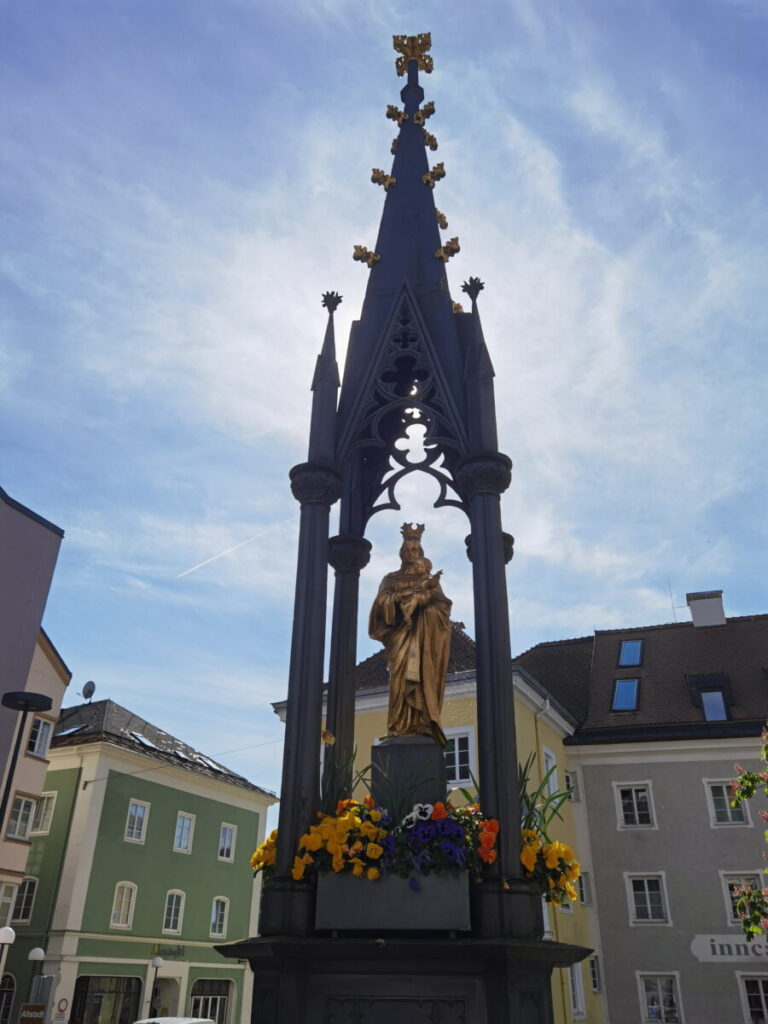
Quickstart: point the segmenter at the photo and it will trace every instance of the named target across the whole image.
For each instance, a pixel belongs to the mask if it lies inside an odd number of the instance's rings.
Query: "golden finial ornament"
[[[396,106],[390,103],[387,107],[386,114],[387,118],[397,122],[398,126],[401,126],[404,122],[408,120],[408,114],[401,110]]]
[[[445,177],[445,173],[444,164],[441,162],[434,166],[431,170],[422,175],[422,181],[428,188],[434,188],[435,182]]]
[[[376,253],[361,245],[354,245],[353,250],[353,260],[366,263],[369,268],[372,268],[381,258],[380,254]]]
[[[453,314],[459,314],[464,313],[464,309],[460,302],[453,301],[452,304]]]
[[[423,129],[423,136],[424,144],[432,151],[437,150],[438,146],[438,142],[434,135]]]
[[[394,138],[391,144],[390,151],[393,155],[397,152],[398,144],[398,138]]]
[[[433,101],[429,101],[414,113],[413,118],[414,123],[422,127],[428,119],[435,113],[435,105]]]
[[[371,181],[376,184],[382,185],[386,191],[396,184],[396,178],[385,173],[382,169],[374,168],[371,175]]]
[[[393,36],[393,49],[400,54],[395,63],[397,74],[400,78],[405,74],[410,60],[415,60],[418,69],[428,73],[432,72],[434,65],[433,58],[427,53],[431,48],[431,33],[424,33],[413,36],[399,35]]]
[[[438,225],[440,229],[444,230],[448,228],[448,220],[443,212],[436,208],[436,217]]]
[[[447,263],[449,259],[460,251],[460,247],[458,237],[454,237],[445,242],[439,249],[435,251],[434,256],[438,259],[445,263]]]

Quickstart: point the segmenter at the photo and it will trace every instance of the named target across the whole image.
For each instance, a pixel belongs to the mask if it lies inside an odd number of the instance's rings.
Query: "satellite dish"
[[[82,696],[90,702],[95,692],[96,687],[94,681],[87,681],[83,688],[82,692]]]

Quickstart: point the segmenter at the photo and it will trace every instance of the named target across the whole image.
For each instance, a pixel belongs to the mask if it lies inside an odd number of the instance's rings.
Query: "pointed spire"
[[[335,338],[333,314],[343,299],[337,292],[328,292],[323,295],[322,304],[328,311],[328,320],[323,345],[317,360],[311,388],[313,395],[308,458],[309,462],[333,463],[335,456],[336,418],[337,393],[340,383],[335,347]]]
[[[377,241],[373,254],[361,247],[354,257],[371,266],[363,314],[383,295],[389,295],[407,279],[415,290],[449,292],[444,263],[458,251],[458,240],[451,239],[446,249],[442,244],[434,195],[435,185],[446,173],[442,161],[430,166],[429,154],[438,147],[437,138],[423,126],[434,111],[434,102],[424,103],[424,90],[419,82],[419,68],[429,73],[434,65],[428,52],[432,38],[427,33],[416,36],[394,36],[392,45],[399,54],[396,63],[398,74],[407,74],[407,80],[400,93],[403,109],[390,105],[386,115],[399,125],[399,133],[393,144],[394,160],[389,175],[377,167],[372,170],[372,180],[385,188],[386,196]]]
[[[471,277],[462,286],[462,290],[470,297],[472,304],[471,316],[473,329],[470,334],[464,373],[467,392],[467,407],[469,422],[469,442],[472,449],[477,452],[497,451],[498,443],[493,379],[495,374],[484,336],[477,303],[478,294],[485,288],[483,282],[478,277]]]

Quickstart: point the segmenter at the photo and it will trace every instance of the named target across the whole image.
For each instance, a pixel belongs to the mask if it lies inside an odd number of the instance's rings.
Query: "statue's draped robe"
[[[384,643],[389,672],[389,704],[387,734],[392,736],[421,734],[433,736],[443,746],[446,742],[440,721],[450,649],[451,630],[449,615],[452,603],[443,593],[439,585],[427,594],[427,604],[418,606],[412,613],[410,625],[405,622],[397,597],[397,586],[412,579],[401,569],[384,577],[371,609],[369,621],[369,636]]]

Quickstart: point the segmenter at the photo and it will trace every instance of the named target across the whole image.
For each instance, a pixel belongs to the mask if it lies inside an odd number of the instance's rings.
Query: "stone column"
[[[326,747],[322,782],[323,808],[327,813],[333,813],[338,799],[351,794],[354,741],[356,645],[358,620],[359,572],[369,563],[371,543],[360,536],[341,535],[329,539],[328,559],[335,572],[335,581],[328,681],[326,727],[335,739],[333,745]]]
[[[472,932],[481,937],[530,936],[538,931],[540,914],[537,895],[522,877],[519,856],[520,807],[513,689],[505,567],[508,546],[501,528],[500,496],[511,482],[511,460],[500,452],[485,452],[462,457],[454,471],[457,487],[468,504],[471,527],[471,550],[475,614],[479,780],[483,813],[499,820],[498,859],[487,873],[477,900],[477,913]]]
[[[263,891],[260,930],[263,935],[303,935],[312,931],[312,889],[292,882],[291,869],[299,838],[314,821],[319,805],[319,770],[326,611],[329,510],[341,493],[341,479],[335,467],[310,461],[294,467],[290,473],[292,492],[301,505],[294,614],[288,686],[287,711],[279,819],[279,836],[275,874]]]

